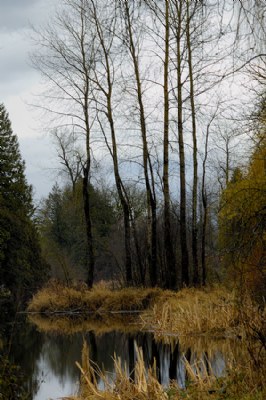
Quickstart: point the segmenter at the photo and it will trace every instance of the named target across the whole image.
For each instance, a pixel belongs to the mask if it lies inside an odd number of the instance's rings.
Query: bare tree
[[[127,0],[121,2],[122,17],[125,27],[125,32],[123,38],[129,53],[133,65],[134,73],[135,87],[137,99],[142,145],[142,158],[146,191],[147,207],[147,219],[148,241],[148,261],[151,287],[157,285],[157,226],[155,182],[152,164],[147,137],[147,130],[145,110],[143,95],[142,81],[140,67],[138,48],[139,47],[136,43],[134,28],[135,17],[134,15],[136,6],[133,3],[131,7]]]
[[[65,130],[62,132],[55,129],[52,133],[53,138],[55,139],[55,143],[57,150],[58,157],[60,161],[61,170],[67,177],[71,182],[73,194],[75,191],[78,180],[82,178],[82,168],[84,155],[82,154],[83,152],[77,147],[76,142],[77,142],[74,130],[71,133]]]
[[[99,124],[105,139],[106,144],[112,159],[116,186],[123,211],[124,223],[125,262],[126,278],[127,285],[132,285],[132,267],[131,244],[130,208],[130,205],[126,190],[121,177],[119,165],[117,139],[114,116],[113,94],[115,71],[114,62],[112,58],[112,52],[114,37],[114,32],[117,20],[116,6],[108,10],[113,14],[109,14],[107,19],[100,15],[94,0],[86,0],[86,7],[90,15],[89,20],[95,27],[97,34],[97,38],[99,51],[98,53],[99,61],[95,71],[93,81],[102,96],[101,103],[96,98],[96,106],[98,111],[97,118]],[[103,123],[101,119],[101,114],[104,114],[108,122],[111,135],[111,145],[109,144]],[[111,3],[112,7],[116,3]],[[101,71],[100,67],[104,68]]]
[[[183,0],[182,1],[172,0],[172,26],[176,49],[176,72],[177,92],[176,96],[177,102],[177,114],[178,136],[179,158],[180,189],[180,234],[181,256],[181,285],[189,285],[189,261],[187,241],[187,215],[186,208],[187,210],[186,191],[186,171],[185,156],[184,141],[183,118],[183,90],[182,71],[183,51],[182,46],[183,42],[182,41],[184,33],[184,21],[186,8],[186,2]]]
[[[89,190],[91,167],[91,132],[94,121],[90,114],[91,104],[90,96],[92,91],[91,84],[91,75],[94,64],[94,42],[95,34],[88,25],[84,0],[65,0],[66,9],[55,16],[54,27],[49,26],[45,29],[36,33],[35,39],[40,50],[32,55],[32,62],[36,69],[40,71],[49,83],[49,91],[43,96],[49,104],[41,106],[55,116],[57,125],[56,135],[61,151],[60,156],[71,177],[73,184],[76,178],[72,174],[64,143],[68,140],[65,136],[65,127],[71,126],[85,143],[85,156],[82,162],[83,199],[87,238],[87,246],[88,254],[86,267],[87,271],[87,283],[89,287],[93,285],[95,262],[91,217],[90,195]],[[81,159],[78,166],[80,174]]]

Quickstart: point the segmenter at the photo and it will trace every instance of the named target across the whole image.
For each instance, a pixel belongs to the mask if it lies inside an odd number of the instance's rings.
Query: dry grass
[[[135,316],[136,324],[141,320],[142,329],[154,331],[157,338],[170,334],[181,335],[205,335],[219,337],[233,337],[237,336],[244,337],[248,334],[255,336],[266,336],[265,327],[266,308],[260,310],[252,302],[248,296],[242,297],[240,306],[236,293],[221,287],[216,287],[204,289],[187,288],[176,292],[158,289],[128,288],[117,290],[112,290],[104,285],[99,285],[90,290],[83,286],[66,287],[56,282],[46,286],[34,296],[28,307],[29,312],[52,314],[76,314],[80,313],[88,317],[89,313],[95,313],[98,317],[89,316],[90,320],[94,322],[100,330],[101,320],[99,316],[104,315],[104,322],[111,320],[107,325],[116,324],[125,318],[120,316],[114,317],[115,313],[139,311],[140,315]],[[63,327],[64,333],[69,329],[64,327],[67,322],[59,322],[58,318],[56,324]],[[44,326],[39,317],[37,324]],[[49,321],[48,329],[52,328]]]
[[[83,286],[79,286],[67,287],[57,282],[52,282],[47,285],[34,296],[28,307],[28,311],[33,312],[45,313],[68,312],[91,312],[100,313],[109,312],[132,311],[143,310],[152,305],[156,297],[161,293],[161,289],[150,289],[126,288],[118,290],[112,290],[104,285],[95,286],[91,291]]]
[[[153,308],[142,313],[143,329],[153,330],[157,336],[163,335],[168,332],[179,335],[205,335],[219,337],[230,337],[238,336],[245,337],[247,332],[243,317],[243,308],[245,311],[246,320],[251,322],[259,327],[265,319],[266,315],[265,309],[259,313],[257,305],[252,303],[248,295],[244,300],[239,308],[234,291],[229,291],[224,288],[216,287],[206,289],[184,289],[176,293],[166,291],[157,299]]]
[[[75,287],[67,288],[55,283],[46,287],[35,296],[29,306],[29,311],[52,313],[72,311],[81,311],[85,315],[90,311],[96,313],[96,317],[89,316],[79,324],[65,318],[45,319],[36,314],[30,317],[42,330],[69,333],[80,331],[93,330],[98,333],[116,329],[120,330],[127,329],[123,324],[127,325],[130,331],[140,328],[128,324],[124,315],[115,314],[115,319],[111,318],[108,324],[109,312],[139,310],[141,315],[135,315],[135,321],[141,321],[143,330],[153,330],[156,339],[170,342],[176,340],[173,335],[178,335],[181,349],[191,348],[191,350],[201,352],[207,350],[209,355],[221,346],[217,341],[211,341],[210,337],[221,338],[226,337],[232,339],[226,342],[225,353],[232,355],[228,368],[228,372],[225,377],[217,379],[200,359],[192,366],[185,361],[188,380],[187,390],[182,390],[174,383],[166,390],[158,382],[155,373],[155,367],[146,372],[141,349],[137,349],[137,362],[135,368],[135,381],[129,379],[125,366],[121,366],[121,361],[115,358],[115,380],[111,384],[107,374],[89,361],[88,348],[84,344],[82,365],[78,365],[81,372],[81,389],[78,397],[68,398],[74,400],[133,400],[178,400],[182,399],[199,400],[211,399],[246,400],[264,400],[266,396],[265,380],[266,372],[266,346],[265,307],[259,307],[247,296],[242,296],[240,302],[235,292],[219,287],[204,289],[184,289],[178,292],[165,291],[158,289],[143,289],[129,288],[114,291],[102,285],[97,286],[90,291],[83,287]],[[100,391],[97,386],[99,377],[105,384],[105,391]],[[242,338],[242,343],[236,347],[234,340],[237,336]],[[200,342],[192,340],[195,336],[200,337]],[[103,313],[104,328],[100,317]],[[209,347],[213,342],[213,348]]]
[[[114,357],[115,377],[112,383],[108,378],[108,374],[103,372],[94,364],[89,359],[89,350],[87,344],[84,342],[82,354],[82,365],[76,363],[81,373],[79,396],[75,397],[68,397],[67,400],[98,400],[102,399],[109,400],[167,400],[168,397],[163,387],[161,386],[156,377],[155,366],[147,371],[144,363],[142,348],[136,348],[137,360],[135,366],[135,377],[134,381],[128,377],[126,366],[122,365],[120,358]],[[106,389],[102,391],[97,388],[97,379],[101,379]]]
[[[83,348],[82,355],[82,365],[76,363],[81,372],[80,385],[80,390],[78,396],[65,398],[69,400],[98,400],[102,399],[109,400],[179,400],[183,399],[198,400],[205,400],[209,399],[218,400],[226,399],[231,400],[265,400],[266,390],[264,383],[264,377],[266,372],[265,357],[264,351],[260,369],[254,365],[252,357],[248,357],[248,352],[245,353],[245,360],[241,363],[238,359],[237,364],[232,363],[228,368],[228,375],[222,378],[216,378],[209,365],[201,360],[197,360],[192,366],[185,358],[184,360],[187,376],[187,387],[185,390],[179,388],[175,382],[172,382],[169,388],[163,388],[156,378],[156,364],[147,371],[145,367],[143,356],[142,349],[136,347],[137,360],[135,366],[135,376],[134,381],[128,377],[127,368],[122,366],[120,358],[114,358],[115,370],[114,380],[111,383],[108,377],[108,373],[102,371],[93,363],[89,359],[89,350],[85,341]],[[104,382],[105,390],[99,390],[97,384],[98,379]],[[262,355],[257,353],[256,356],[262,357]]]

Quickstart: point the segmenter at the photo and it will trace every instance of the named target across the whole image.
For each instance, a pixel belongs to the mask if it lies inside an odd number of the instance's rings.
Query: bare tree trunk
[[[192,55],[191,42],[190,25],[192,17],[190,13],[190,2],[186,0],[187,5],[186,26],[186,37],[187,41],[188,61],[189,73],[190,95],[191,114],[192,124],[193,153],[193,180],[192,203],[192,248],[193,270],[193,284],[198,287],[199,283],[199,276],[198,253],[198,238],[197,215],[197,210],[198,206],[197,202],[198,198],[198,172],[197,149],[197,142],[196,119],[195,104],[194,85],[193,66]]]
[[[89,72],[86,62],[86,52],[84,40],[85,32],[84,20],[85,16],[84,13],[84,9],[81,8],[81,35],[80,42],[82,58],[82,65],[84,73],[84,91],[83,110],[85,126],[86,138],[86,160],[85,164],[83,168],[83,203],[85,220],[87,240],[88,254],[87,269],[88,273],[87,280],[87,284],[89,288],[92,288],[94,279],[95,259],[93,242],[92,227],[91,216],[90,193],[89,187],[90,177],[91,158],[90,149],[90,133],[89,110],[89,87],[90,83]]]
[[[215,118],[218,107],[207,126],[205,142],[204,156],[203,160],[202,169],[202,184],[201,191],[203,211],[202,229],[201,248],[201,255],[202,277],[202,285],[205,286],[207,277],[206,262],[206,232],[208,216],[208,199],[205,185],[206,173],[206,165],[208,154],[208,144],[211,124]]]
[[[179,7],[177,4],[177,21],[176,34],[177,56],[177,90],[178,112],[178,136],[179,152],[180,174],[180,234],[181,256],[181,280],[182,285],[189,285],[189,261],[187,243],[186,211],[186,180],[184,143],[183,134],[183,112],[182,89],[182,75],[181,64],[182,60],[181,49],[181,38],[182,16],[182,12],[183,0],[179,2]]]
[[[136,49],[133,37],[132,21],[130,15],[130,11],[128,1],[124,0],[124,9],[126,28],[128,36],[129,42],[128,46],[134,67],[137,93],[137,99],[139,107],[139,114],[143,149],[142,147],[143,167],[145,180],[148,215],[148,259],[150,282],[152,287],[157,284],[157,227],[156,204],[156,197],[154,187],[154,183],[152,167],[148,148],[146,122],[144,106],[143,100],[142,85],[139,68],[139,63]]]
[[[125,261],[126,281],[127,285],[132,285],[132,270],[131,247],[131,238],[130,215],[130,208],[129,203],[127,199],[125,190],[120,176],[119,169],[116,138],[113,116],[112,105],[112,92],[110,68],[108,59],[106,53],[106,62],[107,76],[109,91],[107,97],[107,112],[108,120],[110,125],[112,141],[112,154],[116,186],[123,211],[124,227],[124,233],[125,255]]]
[[[97,14],[97,11],[94,0],[90,0],[92,7],[92,13],[98,36],[100,46],[103,52],[103,58],[102,62],[105,70],[107,87],[103,88],[102,84],[96,78],[96,83],[99,89],[104,95],[106,99],[106,115],[110,126],[112,145],[112,149],[108,146],[113,162],[115,181],[121,205],[123,210],[124,228],[125,259],[126,285],[132,285],[132,268],[131,245],[130,209],[128,198],[120,176],[118,159],[116,135],[113,114],[112,96],[113,84],[111,66],[110,50],[106,43],[102,27]]]
[[[202,189],[202,196],[203,212],[202,231],[201,251],[201,255],[202,273],[202,285],[205,286],[206,284],[207,275],[206,268],[206,237],[207,217],[207,196],[206,194],[204,181],[203,180]],[[204,180],[205,178],[205,173],[204,175]]]
[[[86,229],[87,247],[88,251],[87,264],[87,284],[89,288],[92,288],[94,279],[95,260],[94,251],[92,231],[91,214],[90,212],[91,208],[90,204],[89,183],[88,173],[89,169],[86,167],[84,167],[84,175],[82,180],[83,184],[83,205],[85,220]]]
[[[177,275],[175,257],[172,244],[170,214],[170,201],[169,178],[169,86],[168,82],[169,78],[169,60],[170,32],[169,9],[169,4],[168,0],[165,0],[165,27],[164,70],[164,84],[163,88],[164,92],[164,126],[163,149],[163,184],[164,206],[164,243],[166,260],[167,270],[167,279],[166,286],[172,289],[177,289]]]

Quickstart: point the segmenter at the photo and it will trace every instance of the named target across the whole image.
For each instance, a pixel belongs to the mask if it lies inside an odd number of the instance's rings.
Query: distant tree
[[[25,165],[20,153],[17,137],[12,131],[10,120],[3,104],[0,104],[0,283],[8,288],[14,296],[16,300],[22,300],[30,296],[34,290],[42,284],[46,276],[47,271],[47,267],[42,259],[36,228],[32,219],[33,211],[31,192],[31,188],[27,183],[25,176]]]
[[[83,211],[82,178],[76,182],[74,193],[72,189],[72,185],[68,184],[61,188],[56,184],[49,195],[43,202],[38,214],[39,226],[42,242],[43,251],[48,262],[52,268],[52,276],[58,278],[63,279],[68,283],[73,279],[84,279],[86,276],[86,259],[87,255],[85,217]],[[107,251],[107,243],[111,228],[114,221],[114,211],[110,199],[106,193],[102,190],[97,189],[90,185],[89,190],[90,192],[93,228],[93,233],[95,240],[95,245],[96,267],[95,274],[96,280],[99,276],[98,271],[99,264],[101,270],[104,270],[104,266],[100,265],[104,255]]]

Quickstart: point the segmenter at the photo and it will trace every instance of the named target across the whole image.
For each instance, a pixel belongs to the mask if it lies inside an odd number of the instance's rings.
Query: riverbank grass
[[[233,336],[244,337],[249,329],[250,334],[262,331],[266,315],[265,309],[260,308],[247,296],[240,299],[234,291],[221,287],[213,287],[201,289],[186,288],[176,292],[154,288],[125,288],[118,290],[113,290],[104,285],[97,285],[89,291],[86,287],[74,285],[68,288],[57,282],[52,282],[37,293],[32,299],[28,307],[28,312],[59,316],[77,314],[89,315],[89,313],[100,316],[106,314],[111,314],[137,311],[135,319],[136,324],[140,324],[144,330],[154,331],[156,335],[174,334],[179,335],[212,335],[218,337],[224,337]]]
[[[162,290],[149,288],[148,289],[136,288],[125,288],[118,290],[112,290],[105,284],[96,285],[90,290],[81,285],[65,286],[58,282],[53,281],[34,295],[28,306],[27,311],[41,313],[92,313],[121,312],[143,311],[152,307],[155,303],[155,299],[161,296]]]
[[[229,365],[225,376],[217,378],[208,365],[202,360],[191,365],[184,356],[183,361],[185,365],[187,379],[186,380],[186,388],[182,388],[178,387],[177,382],[171,382],[168,388],[161,385],[157,377],[156,368],[156,364],[147,369],[144,362],[143,353],[141,348],[135,347],[136,357],[136,362],[134,372],[134,380],[128,376],[127,368],[123,366],[120,359],[114,356],[114,360],[115,372],[112,379],[110,380],[107,372],[101,371],[99,367],[90,361],[89,356],[89,349],[86,342],[84,341],[82,355],[82,364],[76,363],[80,371],[80,388],[77,396],[67,397],[68,400],[98,400],[102,399],[109,400],[179,400],[183,399],[192,400],[205,400],[209,399],[216,400],[264,400],[266,393],[264,381],[266,371],[265,358],[265,351],[264,355],[255,351],[252,355],[247,352],[244,362],[235,364]],[[99,379],[105,388],[99,389],[98,384]],[[257,361],[261,361],[259,365],[255,362],[254,355]]]

